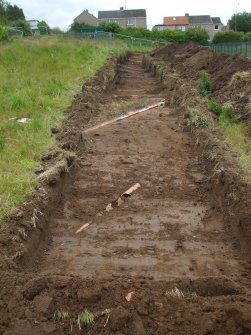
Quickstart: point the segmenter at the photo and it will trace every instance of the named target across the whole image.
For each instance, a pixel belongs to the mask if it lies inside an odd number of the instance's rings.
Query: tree
[[[0,17],[5,17],[6,13],[5,12],[5,2],[2,0],[0,0]]]
[[[228,22],[229,28],[232,30],[242,32],[251,32],[251,13],[247,12],[242,12],[244,13],[233,14],[231,18]]]
[[[69,30],[74,32],[79,30],[80,29],[87,28],[85,27],[90,27],[90,25],[89,25],[83,21],[79,22],[74,20],[75,21],[71,24],[70,28],[71,29]]]
[[[11,4],[7,3],[6,8],[6,17],[8,21],[14,21],[21,20],[25,20],[25,17],[22,9],[15,5],[13,7]]]
[[[64,32],[61,28],[57,27],[52,27],[54,28],[50,29],[51,33],[54,34],[64,34]]]
[[[122,29],[118,23],[114,22],[109,22],[103,21],[105,22],[101,22],[100,26],[105,30],[103,31],[115,33],[120,33]]]
[[[50,34],[50,28],[48,24],[44,21],[41,21],[37,24],[39,25],[37,25],[41,35],[46,35]]]
[[[199,27],[195,27],[197,28],[190,28],[186,30],[186,34],[188,41],[189,41],[193,42],[198,43],[201,45],[206,45],[208,44],[209,36],[208,32],[206,30]]]
[[[29,24],[24,20],[19,20],[15,21],[9,24],[13,27],[21,29],[23,32],[24,36],[31,36],[31,29]]]

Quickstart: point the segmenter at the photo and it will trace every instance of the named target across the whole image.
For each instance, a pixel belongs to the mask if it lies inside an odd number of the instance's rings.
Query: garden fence
[[[121,40],[126,42],[129,44],[136,46],[143,46],[156,47],[160,45],[161,44],[167,44],[164,42],[151,40],[133,37],[125,35],[123,35],[115,33],[101,31],[89,32],[85,32],[79,31],[75,33],[75,36],[86,39],[111,40]]]
[[[233,43],[231,42],[226,43],[212,44],[210,47],[215,53],[223,55],[231,55],[239,53],[249,58],[251,58],[251,41],[246,41],[248,42],[237,42]]]

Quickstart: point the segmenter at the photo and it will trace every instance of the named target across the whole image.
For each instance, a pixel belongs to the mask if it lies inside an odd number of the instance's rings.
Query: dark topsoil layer
[[[159,60],[164,61],[171,65],[171,68],[176,70],[181,74],[184,79],[194,80],[198,80],[199,76],[199,71],[206,70],[211,76],[213,87],[212,96],[216,98],[220,103],[229,102],[233,105],[237,114],[244,119],[250,119],[250,106],[248,110],[248,103],[251,103],[251,74],[248,76],[238,76],[238,73],[251,71],[251,61],[243,56],[238,54],[228,56],[218,55],[206,48],[202,48],[195,44],[192,43],[187,45],[179,44],[173,44],[166,46],[160,48],[151,54],[155,58]],[[235,81],[231,78],[235,75]]]
[[[68,156],[65,160],[66,168],[60,167],[46,177],[41,187],[28,196],[28,201],[13,212],[1,229],[0,236],[1,268],[0,279],[1,292],[0,299],[0,334],[11,335],[55,335],[87,333],[93,334],[138,335],[214,334],[251,335],[251,320],[250,291],[244,286],[240,288],[225,277],[217,278],[208,277],[195,280],[185,279],[166,282],[154,282],[152,278],[141,278],[133,279],[126,275],[109,280],[85,279],[75,276],[45,275],[33,272],[21,271],[21,267],[36,258],[37,243],[42,243],[49,217],[59,202],[63,186],[63,178],[68,167],[74,163]],[[77,151],[80,156],[85,154],[81,132],[88,120],[101,111],[104,91],[113,81],[117,61],[113,60],[83,87],[83,91],[78,95],[69,111],[63,129],[57,133],[58,147],[55,154],[45,157],[46,162],[53,167],[61,148]],[[219,165],[219,161],[225,154],[227,149],[212,140],[208,146],[206,144],[211,134],[207,131],[198,135],[203,158],[214,152],[215,161],[209,159],[205,164],[208,171],[208,190],[215,194],[216,204],[223,212],[227,206],[224,201],[225,195],[235,189],[237,196],[246,190],[245,185],[240,185],[240,180],[226,170],[224,158]],[[69,320],[59,323],[53,322],[53,314],[56,309],[62,308],[69,311],[74,318],[84,307],[96,312],[101,312],[107,307],[112,308],[109,321],[106,327],[107,316],[100,315],[97,322],[80,332],[75,324],[71,333]],[[156,61],[163,59],[184,71],[184,79],[186,75],[183,62],[189,60],[189,56],[183,57],[182,46],[172,46],[165,49],[160,49],[155,53]],[[240,197],[230,208],[240,215],[243,227],[248,226],[250,216],[249,210],[245,208],[245,199]],[[181,299],[166,295],[174,286],[183,291],[184,295]],[[204,52],[212,54],[206,50],[200,50],[196,47],[187,46],[184,51],[191,49],[190,55]],[[136,292],[131,302],[127,303],[124,297],[130,292]],[[246,61],[242,70],[247,70],[251,63]],[[180,51],[180,58],[176,56],[173,47]],[[197,77],[191,66],[191,76]],[[227,196],[225,202],[232,201]],[[83,151],[79,152],[80,143]],[[172,91],[166,90],[168,96]],[[235,72],[228,72],[230,76]],[[196,296],[192,295],[196,291]]]
[[[231,103],[236,114],[250,126],[251,80],[251,61],[241,55],[225,56],[220,56],[207,49],[203,49],[195,44],[181,45],[172,44],[159,48],[144,60],[145,67],[154,72],[161,78],[165,91],[166,103],[175,108],[176,112],[180,114],[181,124],[194,135],[201,161],[208,173],[208,186],[212,192],[215,206],[225,214],[226,225],[230,228],[236,239],[236,245],[243,253],[244,257],[251,259],[251,185],[245,181],[236,161],[235,156],[230,150],[222,134],[217,128],[217,122],[214,114],[207,111],[207,102],[199,96],[198,82],[200,70],[207,70],[211,75],[214,89],[211,96],[221,103]],[[193,108],[203,112],[205,116],[215,123],[215,127],[211,128],[203,127],[196,127],[189,119],[188,108]],[[163,65],[165,70],[165,63],[170,65],[163,73]]]

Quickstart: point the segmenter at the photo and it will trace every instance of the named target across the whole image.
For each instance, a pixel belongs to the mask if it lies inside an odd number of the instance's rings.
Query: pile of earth
[[[239,54],[228,56],[218,55],[209,49],[207,48],[203,48],[195,44],[192,43],[188,44],[171,44],[160,48],[150,55],[171,65],[171,68],[181,74],[183,78],[198,82],[200,71],[205,70],[210,74],[213,88],[212,95],[215,98],[221,103],[225,103],[227,102],[233,105],[236,113],[240,118],[246,120],[250,118],[251,88],[251,61],[245,57]]]

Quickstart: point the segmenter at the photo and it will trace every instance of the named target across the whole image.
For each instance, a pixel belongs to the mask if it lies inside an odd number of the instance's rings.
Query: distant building
[[[38,27],[38,25],[39,21],[37,20],[29,20],[25,21],[30,25],[31,32],[33,36],[40,35],[40,31]]]
[[[90,13],[89,12],[87,8],[85,11],[84,11],[75,18],[74,21],[78,22],[81,23],[79,22],[84,22],[89,25],[92,26],[97,26],[98,24],[98,20],[95,16]]]
[[[99,11],[98,14],[98,23],[105,22],[113,22],[117,23],[123,28],[133,27],[138,28],[145,28],[147,27],[147,23],[146,10],[144,9],[135,9],[127,10],[122,7],[121,6],[120,10],[104,11]]]
[[[189,25],[189,18],[186,16],[179,16],[175,17],[175,16],[173,17],[164,17],[164,27],[165,25],[166,29],[177,30],[185,31],[186,29]]]
[[[198,27],[203,28],[208,31],[209,36],[211,41],[212,40],[216,32],[222,31],[224,26],[223,25],[220,18],[218,17],[212,17],[209,15],[203,15],[191,16],[188,14],[184,15],[186,16],[176,16],[164,17],[163,22],[163,24],[159,24],[154,26],[153,29],[159,30],[163,30],[167,29],[172,30],[179,30],[184,31],[192,27]]]
[[[220,18],[219,17],[215,17],[213,18],[209,15],[199,15],[197,16],[189,16],[190,27],[199,27],[203,28],[208,31],[210,39],[211,40],[212,40],[216,32],[222,31],[223,25]]]

